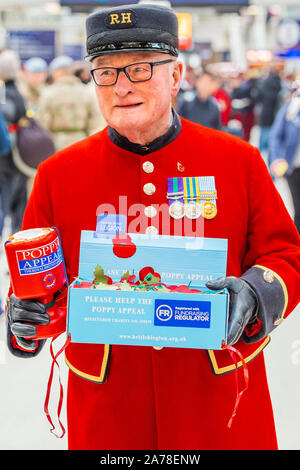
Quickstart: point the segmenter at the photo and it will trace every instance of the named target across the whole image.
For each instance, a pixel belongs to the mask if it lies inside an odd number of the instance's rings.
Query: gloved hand
[[[227,345],[233,345],[239,340],[246,326],[255,322],[257,317],[258,303],[256,294],[247,282],[242,279],[232,276],[230,276],[207,282],[206,285],[209,289],[218,291],[227,288],[230,294],[229,307],[229,319],[227,341]]]
[[[66,329],[67,299],[67,289],[66,289],[56,297],[55,301],[50,304],[50,307],[34,299],[23,300],[18,298],[13,294],[9,298],[7,309],[7,316],[8,328],[11,333],[10,344],[13,348],[32,353],[41,349],[46,339],[63,333]]]

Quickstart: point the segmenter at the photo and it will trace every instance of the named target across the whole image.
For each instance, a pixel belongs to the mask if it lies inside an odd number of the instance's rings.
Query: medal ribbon
[[[189,178],[185,177],[183,177],[183,181],[184,199],[184,203],[185,205],[189,203],[188,202],[190,198],[190,191],[189,182]]]
[[[199,187],[198,178],[196,177],[184,177],[183,180],[184,196],[184,200],[185,204],[187,204],[191,201],[195,201],[199,204]]]
[[[168,196],[169,206],[175,201],[180,201],[178,202],[184,203],[184,198],[183,200],[184,192],[183,177],[176,177],[174,178],[168,178]]]
[[[231,357],[235,365],[235,372],[236,394],[236,398],[235,403],[232,414],[227,424],[228,428],[231,428],[232,422],[235,416],[242,396],[244,392],[248,389],[249,381],[249,373],[247,365],[241,353],[235,348],[233,346],[227,345],[224,343],[221,348],[227,350]],[[238,360],[236,356],[241,360],[243,368],[245,386],[243,390],[239,391],[238,376]]]
[[[216,207],[216,192],[215,181],[214,176],[208,176],[206,177],[199,177],[197,178],[199,191],[200,200],[202,203],[208,201],[208,200],[214,204]]]
[[[200,194],[199,179],[200,178],[194,178],[193,184],[194,186],[194,195],[195,193],[197,197],[196,201],[199,205],[200,203],[200,197],[199,199]]]
[[[199,205],[203,200],[205,201],[210,200],[216,207],[216,194],[215,181],[213,175],[208,177],[182,177],[168,178],[168,192],[167,196],[169,201],[169,207],[173,202],[175,200],[179,201],[182,203],[187,204],[191,201],[196,201]]]

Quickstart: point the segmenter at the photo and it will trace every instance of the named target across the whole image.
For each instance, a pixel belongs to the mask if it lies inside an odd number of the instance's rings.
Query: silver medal
[[[196,219],[200,217],[201,215],[201,206],[197,203],[198,202],[192,201],[190,202],[184,206],[184,214],[187,218],[192,219]]]
[[[176,201],[172,203],[169,208],[169,213],[172,218],[177,219],[181,219],[184,215],[184,204],[179,201]]]

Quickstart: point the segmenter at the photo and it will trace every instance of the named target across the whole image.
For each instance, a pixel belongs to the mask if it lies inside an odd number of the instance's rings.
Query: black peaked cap
[[[98,10],[87,17],[86,22],[87,46],[87,59],[92,61],[96,57],[100,55],[114,52],[139,51],[154,51],[167,53],[178,56],[178,23],[176,14],[170,8],[151,4],[129,4],[120,6]]]

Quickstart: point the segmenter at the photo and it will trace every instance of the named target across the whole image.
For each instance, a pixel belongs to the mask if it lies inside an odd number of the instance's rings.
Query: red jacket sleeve
[[[249,208],[248,239],[248,249],[243,264],[243,273],[242,278],[250,284],[257,294],[259,302],[259,308],[258,319],[263,323],[260,332],[248,338],[242,338],[247,342],[252,342],[260,340],[281,323],[294,309],[299,301],[300,269],[300,238],[297,230],[276,188],[264,162],[257,149],[254,149],[249,181]]]

